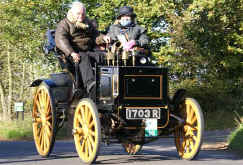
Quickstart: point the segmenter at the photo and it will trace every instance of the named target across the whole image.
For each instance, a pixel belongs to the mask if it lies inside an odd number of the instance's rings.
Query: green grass
[[[32,116],[31,113],[26,113],[23,121],[21,120],[4,121],[0,121],[0,140],[33,140],[32,120]],[[56,138],[58,140],[68,139],[73,138],[72,133],[71,135],[72,130],[69,125],[69,128],[68,126],[68,122],[65,122],[63,127],[58,131]]]
[[[29,114],[25,114],[25,120],[4,121],[0,121],[0,139],[5,140],[28,140],[33,139],[32,122],[31,115]]]
[[[230,135],[228,140],[229,148],[242,154],[243,156],[243,124],[242,124],[234,131],[233,131],[231,135]]]
[[[208,130],[220,130],[229,129],[233,129],[237,127],[237,124],[234,119],[235,119],[235,113],[231,111],[221,110],[222,111],[217,110],[219,111],[211,112],[204,113],[205,123],[205,129]],[[242,112],[240,114],[243,118],[243,112]]]

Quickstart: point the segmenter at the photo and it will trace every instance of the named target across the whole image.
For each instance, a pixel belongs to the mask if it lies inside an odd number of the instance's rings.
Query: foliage
[[[168,18],[171,39],[169,41],[168,45],[161,47],[159,55],[157,55],[161,62],[168,66],[173,70],[173,74],[179,81],[183,79],[189,79],[193,80],[197,79],[200,83],[204,83],[210,86],[217,86],[218,80],[224,83],[225,88],[233,88],[240,85],[239,80],[242,76],[242,71],[243,67],[242,63],[243,55],[243,47],[242,49],[243,42],[242,31],[243,26],[240,15],[242,8],[242,0],[219,0],[215,1],[209,0],[203,1],[195,0],[188,3],[187,6],[179,7],[181,12],[176,12],[176,9]]]
[[[228,109],[231,109],[234,102],[232,98],[241,97],[237,92],[242,91],[243,77],[242,73],[243,65],[243,38],[242,33],[243,27],[241,15],[243,4],[242,0],[207,0],[203,1],[197,0],[170,0],[166,1],[158,0],[83,0],[87,8],[87,14],[92,18],[97,20],[99,24],[99,30],[106,31],[110,24],[115,20],[120,6],[129,5],[133,7],[136,14],[138,23],[147,28],[149,37],[151,38],[151,47],[154,55],[162,65],[170,68],[170,77],[172,81],[172,90],[179,87],[188,88],[190,93],[197,97],[207,111],[221,108],[220,105],[226,100],[231,100]],[[72,0],[2,0],[0,3],[0,52],[1,56],[0,63],[0,84],[3,84],[5,100],[7,100],[9,94],[10,88],[13,88],[13,98],[12,102],[22,100],[27,104],[26,108],[31,109],[32,97],[33,90],[28,87],[35,78],[46,77],[49,73],[58,71],[56,60],[52,55],[45,57],[42,52],[42,45],[47,28],[54,29],[57,23],[64,18],[67,11]],[[9,67],[7,63],[7,53],[11,54],[10,62],[13,81],[13,87],[9,83]],[[211,105],[213,100],[215,105]]]
[[[47,24],[50,20],[42,14],[48,10],[53,1],[33,1],[14,0],[10,1],[2,1],[0,4],[0,50],[1,57],[0,62],[0,78],[1,76],[0,82],[3,86],[4,90],[4,95],[5,97],[3,101],[7,101],[10,95],[9,91],[13,91],[13,99],[6,104],[10,104],[15,101],[24,101],[26,104],[26,108],[31,108],[30,104],[32,103],[32,91],[29,87],[32,81],[38,77],[45,76],[47,72],[54,71],[56,66],[51,63],[45,59],[41,50],[42,43],[44,34],[47,28]],[[10,66],[7,61],[7,60],[10,60]],[[10,58],[8,58],[7,54],[10,54]],[[14,81],[9,81],[11,77]],[[18,7],[15,6],[22,6]],[[51,7],[55,8],[54,6]]]

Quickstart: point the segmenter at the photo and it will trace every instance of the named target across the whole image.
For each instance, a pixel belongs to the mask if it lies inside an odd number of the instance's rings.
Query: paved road
[[[191,161],[179,160],[174,144],[173,139],[161,139],[149,144],[146,144],[143,149],[138,155],[132,156],[127,155],[120,144],[111,144],[110,146],[106,146],[102,144],[101,150],[96,164],[107,164],[112,165],[116,164],[127,165],[161,165],[159,164],[168,165],[216,165],[243,165],[243,159],[236,155],[223,148],[223,142],[225,141],[225,137],[215,135],[214,132],[211,136],[209,133],[205,139],[205,145],[203,145],[203,148],[199,154],[197,160]],[[16,142],[0,142],[0,164],[17,165],[80,165],[81,163],[76,153],[75,148],[73,141],[57,141],[54,148],[53,152],[49,158],[43,158],[38,155],[35,149],[34,143],[33,141],[27,142],[21,141]]]

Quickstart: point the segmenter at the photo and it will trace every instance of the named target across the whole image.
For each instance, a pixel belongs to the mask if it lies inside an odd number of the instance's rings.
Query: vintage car
[[[128,52],[123,51],[120,43],[116,42],[107,49],[106,60],[101,64],[94,65],[94,72],[96,76],[96,87],[91,91],[92,95],[82,95],[82,89],[78,89],[79,83],[77,78],[77,74],[72,74],[68,71],[64,71],[60,73],[50,74],[49,78],[36,80],[30,85],[37,88],[33,100],[33,109],[32,113],[33,121],[33,131],[35,143],[38,153],[42,156],[48,156],[51,152],[54,145],[57,132],[62,126],[67,119],[67,112],[73,111],[73,118],[67,120],[73,120],[73,127],[72,132],[77,152],[82,161],[87,164],[90,164],[96,160],[102,142],[109,144],[115,142],[121,143],[128,154],[135,154],[141,150],[143,145],[162,137],[174,137],[175,144],[179,155],[182,159],[190,160],[195,158],[199,152],[201,147],[204,130],[204,118],[200,107],[196,100],[192,98],[186,97],[186,91],[182,89],[177,90],[172,98],[168,96],[168,69],[157,65],[140,49],[134,49]],[[55,51],[58,58],[62,56]]]

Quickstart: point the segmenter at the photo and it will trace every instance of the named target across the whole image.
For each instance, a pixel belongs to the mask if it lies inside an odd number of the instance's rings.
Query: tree
[[[4,1],[0,3],[0,31],[1,45],[0,49],[1,57],[0,62],[1,66],[0,77],[1,75],[0,84],[1,108],[4,114],[3,115],[5,120],[11,118],[12,110],[14,101],[23,101],[30,105],[32,101],[31,101],[29,96],[31,89],[28,87],[35,77],[40,77],[37,75],[45,75],[46,71],[50,70],[54,70],[55,66],[50,65],[44,59],[43,54],[40,48],[42,43],[44,34],[47,28],[49,21],[45,16],[43,12],[47,11],[50,6],[53,5],[52,1],[35,1],[15,0],[10,1]],[[56,8],[52,6],[54,11]],[[19,8],[15,6],[22,6]],[[26,64],[30,64],[27,67]]]
[[[161,53],[165,56],[161,59],[173,65],[172,68],[183,78],[183,75],[187,75],[184,78],[195,78],[199,76],[201,81],[205,79],[205,82],[213,82],[217,80],[223,80],[221,81],[229,80],[229,86],[233,85],[242,75],[242,63],[241,63],[243,52],[242,47],[243,43],[242,32],[241,14],[242,10],[242,0],[223,0],[213,1],[209,0],[203,1],[196,0],[191,3],[179,14],[174,14],[169,17],[169,21],[171,32],[170,44],[163,47],[161,47]]]

